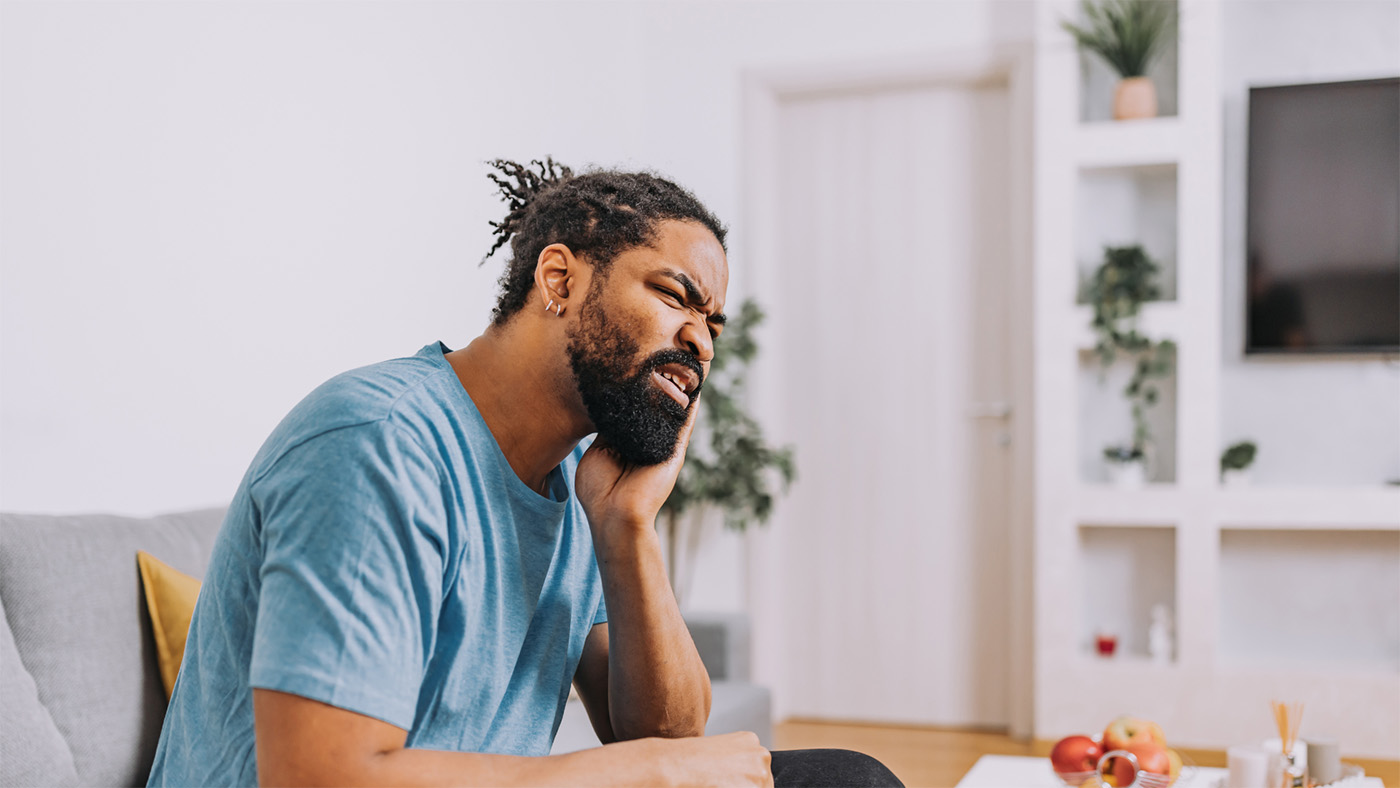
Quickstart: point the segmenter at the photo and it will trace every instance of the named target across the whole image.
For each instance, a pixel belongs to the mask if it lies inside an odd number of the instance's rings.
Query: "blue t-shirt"
[[[182,664],[162,730],[148,785],[253,785],[257,783],[251,689],[264,688],[293,693],[376,718],[407,730],[407,747],[527,755],[547,755],[559,724],[587,634],[607,617],[588,524],[571,486],[583,443],[549,475],[547,498],[518,479],[445,357],[446,347],[434,342],[417,354],[344,373],[318,388],[294,408],[265,442],[242,481],[218,535],[193,615]]]

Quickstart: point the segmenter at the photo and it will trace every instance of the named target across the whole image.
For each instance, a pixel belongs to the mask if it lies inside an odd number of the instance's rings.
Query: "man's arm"
[[[622,527],[594,528],[594,542],[610,621],[594,626],[586,642],[575,679],[600,738],[604,743],[654,736],[673,738],[703,735],[711,704],[711,688],[707,672],[685,624],[667,580],[655,529],[649,525],[635,531]]]
[[[576,492],[587,513],[608,612],[608,623],[593,626],[575,678],[601,741],[628,740],[651,736],[672,738],[703,735],[710,709],[711,689],[707,672],[682,617],[669,584],[654,520],[670,493],[682,465],[699,408],[696,401],[671,460],[654,466],[628,466],[599,437],[584,454],[576,473]],[[606,698],[606,726],[598,717]]]
[[[770,756],[751,732],[683,740],[649,739],[625,742],[558,756],[530,757],[404,748],[408,732],[388,723],[297,695],[255,688],[253,693],[259,785],[267,786],[427,786],[472,785],[509,786],[552,785],[664,786],[677,785],[771,785]]]
[[[619,741],[612,728],[609,709],[609,655],[608,628],[605,622],[593,625],[585,641],[579,664],[573,682],[599,740],[604,745]]]
[[[610,698],[610,655],[609,628],[607,622],[593,626],[585,642],[574,682],[598,738],[605,745],[625,738],[615,735],[610,708],[625,708],[629,701],[624,697],[614,701]],[[707,674],[704,689],[704,704],[705,716],[700,722],[702,733],[710,705],[710,689]],[[689,637],[687,628],[687,641],[693,651],[693,642]],[[681,735],[700,735],[699,732]],[[653,735],[666,735],[656,731]]]

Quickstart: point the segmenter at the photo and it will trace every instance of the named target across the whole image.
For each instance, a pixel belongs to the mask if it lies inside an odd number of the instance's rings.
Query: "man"
[[[511,205],[491,253],[510,240],[512,253],[489,329],[455,352],[435,342],[414,355],[346,373],[321,386],[292,410],[259,451],[234,497],[211,558],[155,758],[149,785],[470,785],[581,784],[632,785],[898,782],[878,761],[842,750],[768,754],[751,732],[704,738],[710,683],[667,583],[653,522],[680,470],[723,315],[728,276],[723,227],[688,191],[653,175],[604,171],[578,175],[549,161],[534,170],[497,160],[493,177]],[[573,680],[603,747],[565,755],[547,756]]]

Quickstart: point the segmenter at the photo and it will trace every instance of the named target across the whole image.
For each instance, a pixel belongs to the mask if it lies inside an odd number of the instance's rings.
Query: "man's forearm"
[[[414,786],[492,785],[499,786],[653,786],[669,782],[662,767],[666,759],[656,750],[656,740],[618,743],[562,755],[534,757],[402,748],[374,756],[369,767],[333,779],[334,784],[353,785]]]
[[[710,708],[710,686],[708,676],[681,615],[667,579],[658,537],[653,526],[605,525],[594,528],[594,543],[608,611],[609,671],[608,678],[609,716],[615,736],[620,740],[654,736],[673,737],[703,735]]]

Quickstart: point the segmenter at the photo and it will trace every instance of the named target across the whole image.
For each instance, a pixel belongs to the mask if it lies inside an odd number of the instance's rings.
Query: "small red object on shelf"
[[[1117,638],[1115,635],[1103,634],[1098,634],[1095,641],[1097,651],[1100,656],[1107,657],[1113,656],[1116,651],[1117,643]]]

